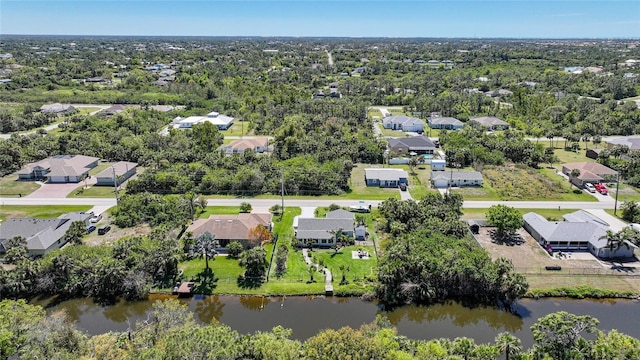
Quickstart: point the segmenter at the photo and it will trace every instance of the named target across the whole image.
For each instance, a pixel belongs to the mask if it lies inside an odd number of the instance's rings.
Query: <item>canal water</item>
[[[356,298],[326,297],[276,297],[204,296],[197,295],[191,299],[181,299],[194,314],[194,318],[203,323],[210,323],[213,318],[244,334],[270,330],[277,325],[293,329],[293,338],[304,340],[324,329],[348,326],[356,328],[363,324],[372,322],[378,313],[387,318],[398,330],[399,334],[414,339],[454,338],[464,336],[475,339],[476,343],[492,342],[498,333],[507,331],[519,337],[525,347],[530,347],[534,342],[529,328],[541,317],[556,311],[565,311],[578,315],[590,315],[600,320],[599,328],[606,331],[615,328],[626,334],[640,338],[640,302],[627,300],[611,300],[601,301],[558,299],[521,300],[513,313],[482,306],[470,308],[455,302],[426,306],[409,305],[385,311],[379,305]],[[65,310],[78,327],[92,335],[113,331],[125,331],[130,327],[134,327],[137,321],[144,320],[154,301],[173,297],[165,295],[151,295],[148,300],[135,302],[122,302],[109,306],[98,305],[89,299],[74,299],[56,303],[49,300],[34,303],[44,306],[48,311]]]

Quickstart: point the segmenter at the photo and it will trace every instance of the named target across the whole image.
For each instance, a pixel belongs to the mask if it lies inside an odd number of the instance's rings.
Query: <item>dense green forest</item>
[[[466,121],[472,115],[496,115],[508,121],[515,130],[503,140],[477,137],[483,144],[482,148],[457,147],[453,154],[461,165],[472,162],[494,164],[507,160],[533,166],[551,159],[541,146],[524,139],[529,136],[543,137],[562,136],[574,143],[582,139],[598,139],[606,135],[640,133],[640,112],[635,102],[620,100],[638,95],[639,81],[637,64],[626,60],[640,58],[640,50],[624,41],[563,41],[371,39],[242,39],[226,38],[158,39],[90,38],[74,39],[8,36],[2,39],[1,50],[13,56],[0,60],[3,76],[11,81],[0,84],[0,129],[5,132],[29,130],[57,120],[37,112],[41,104],[52,102],[140,105],[140,110],[130,109],[109,119],[99,115],[68,115],[60,131],[46,132],[0,141],[0,170],[4,176],[28,162],[61,153],[81,153],[110,159],[137,161],[150,170],[131,186],[132,192],[178,193],[193,191],[210,194],[251,194],[277,191],[279,174],[286,171],[288,194],[340,194],[347,190],[351,167],[357,163],[382,163],[385,143],[372,136],[366,108],[371,105],[401,106],[406,113],[420,114],[424,118],[434,112]],[[176,116],[203,115],[213,110],[247,122],[247,133],[273,136],[274,157],[265,158],[248,155],[230,159],[216,154],[215,150],[222,142],[222,137],[209,129],[198,132],[171,132],[166,137],[157,133]],[[155,104],[181,105],[185,108],[166,113],[146,109]],[[313,98],[318,91],[333,88],[340,96]],[[566,72],[565,67],[584,67],[578,73]],[[327,63],[327,51],[332,53],[333,64]]]
[[[113,332],[92,336],[84,334],[74,327],[63,312],[46,313],[41,307],[27,304],[23,301],[4,300],[0,302],[0,357],[26,359],[198,359],[337,359],[452,359],[485,360],[501,357],[524,360],[543,359],[570,360],[613,360],[636,359],[640,356],[640,341],[615,330],[607,332],[598,329],[598,320],[589,316],[579,316],[563,312],[553,313],[539,319],[531,328],[535,343],[531,349],[523,349],[520,339],[507,332],[498,334],[493,343],[477,344],[471,339],[465,337],[453,339],[414,340],[398,335],[395,328],[380,315],[373,323],[364,325],[357,329],[347,328],[324,330],[304,341],[291,339],[292,331],[279,326],[269,331],[244,335],[214,320],[211,324],[197,323],[187,306],[175,300],[157,301],[148,313],[148,319],[134,324],[128,332]]]

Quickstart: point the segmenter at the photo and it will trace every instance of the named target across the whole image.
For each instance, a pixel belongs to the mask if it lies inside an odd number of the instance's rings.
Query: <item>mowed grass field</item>
[[[19,181],[17,175],[13,174],[12,175],[8,175],[0,179],[0,195],[7,197],[13,197],[26,196],[41,187],[39,185],[33,181]]]
[[[0,208],[0,219],[3,220],[9,218],[25,218],[29,217],[38,218],[55,218],[61,215],[70,212],[87,211],[92,207],[87,205],[42,205],[38,206],[26,205],[2,205]]]

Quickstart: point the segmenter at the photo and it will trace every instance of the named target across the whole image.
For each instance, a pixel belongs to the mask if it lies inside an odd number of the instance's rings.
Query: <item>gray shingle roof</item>
[[[365,168],[365,176],[367,179],[390,180],[398,180],[401,178],[408,178],[408,173],[404,170],[400,169],[384,168]]]
[[[298,218],[298,225],[296,233],[296,239],[330,239],[335,236],[330,232],[341,229],[345,232],[354,232],[354,224],[352,219],[326,218]]]
[[[395,148],[399,146],[408,147],[409,151],[414,150],[419,150],[436,149],[435,144],[429,138],[422,136],[411,136],[413,137],[397,138],[389,138],[388,141],[390,147]]]
[[[66,213],[55,219],[51,218],[40,219],[32,218],[11,218],[4,221],[0,227],[0,242],[4,242],[16,236],[23,236],[27,241],[27,250],[46,250],[57,241],[61,239],[74,221],[82,221],[86,223],[91,216],[90,214],[70,213]]]
[[[543,237],[548,242],[587,242],[599,248],[606,246],[606,240],[599,239],[606,234],[606,230],[602,226],[590,221],[570,222],[571,221],[555,222],[549,221],[540,215],[532,212],[524,215],[523,218],[526,223]]]
[[[384,124],[388,124],[388,123],[401,125],[405,124],[409,125],[409,124],[413,125],[414,124],[423,124],[422,120],[416,118],[410,117],[403,115],[393,115],[395,116],[390,116],[383,118],[382,123]]]
[[[443,179],[450,180],[483,180],[482,173],[473,171],[474,172],[460,171],[453,172],[441,171],[431,172],[431,180],[439,180]]]
[[[124,161],[120,161],[105,169],[95,176],[100,177],[109,178],[113,179],[113,173],[115,168],[115,176],[122,176],[130,170],[137,167],[138,165],[137,163]]]
[[[476,116],[474,117],[470,117],[469,120],[478,122],[480,124],[484,126],[490,127],[493,126],[506,126],[510,125],[506,122],[496,117],[492,116]]]
[[[354,214],[350,212],[343,209],[336,209],[338,210],[331,211],[327,213],[326,214],[325,218],[338,219],[347,219],[354,220],[355,218]]]
[[[464,124],[459,120],[455,118],[451,117],[432,117],[428,119],[428,123],[430,124],[439,125],[463,126]]]

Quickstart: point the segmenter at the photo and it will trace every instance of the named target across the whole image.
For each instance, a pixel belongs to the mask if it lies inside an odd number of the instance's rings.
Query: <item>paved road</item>
[[[552,209],[560,207],[566,209],[612,209],[613,205],[608,202],[568,202],[546,201],[465,201],[463,207],[466,208],[488,208],[493,205],[502,204],[516,208],[525,208],[540,209],[547,208]],[[38,198],[24,197],[22,198],[0,198],[0,205],[80,205],[103,206],[116,206],[116,199],[104,198]],[[249,199],[245,198],[231,199],[217,199],[213,198],[208,201],[208,206],[238,206],[243,202],[247,202],[251,203],[253,207],[267,208],[273,205],[281,203],[281,199],[276,198],[272,199]],[[285,199],[285,207],[289,206],[298,207],[324,207],[334,203],[340,206],[349,206],[357,204],[358,200],[327,200],[319,198],[309,200]],[[366,201],[374,206],[378,206],[382,201],[376,200]]]

